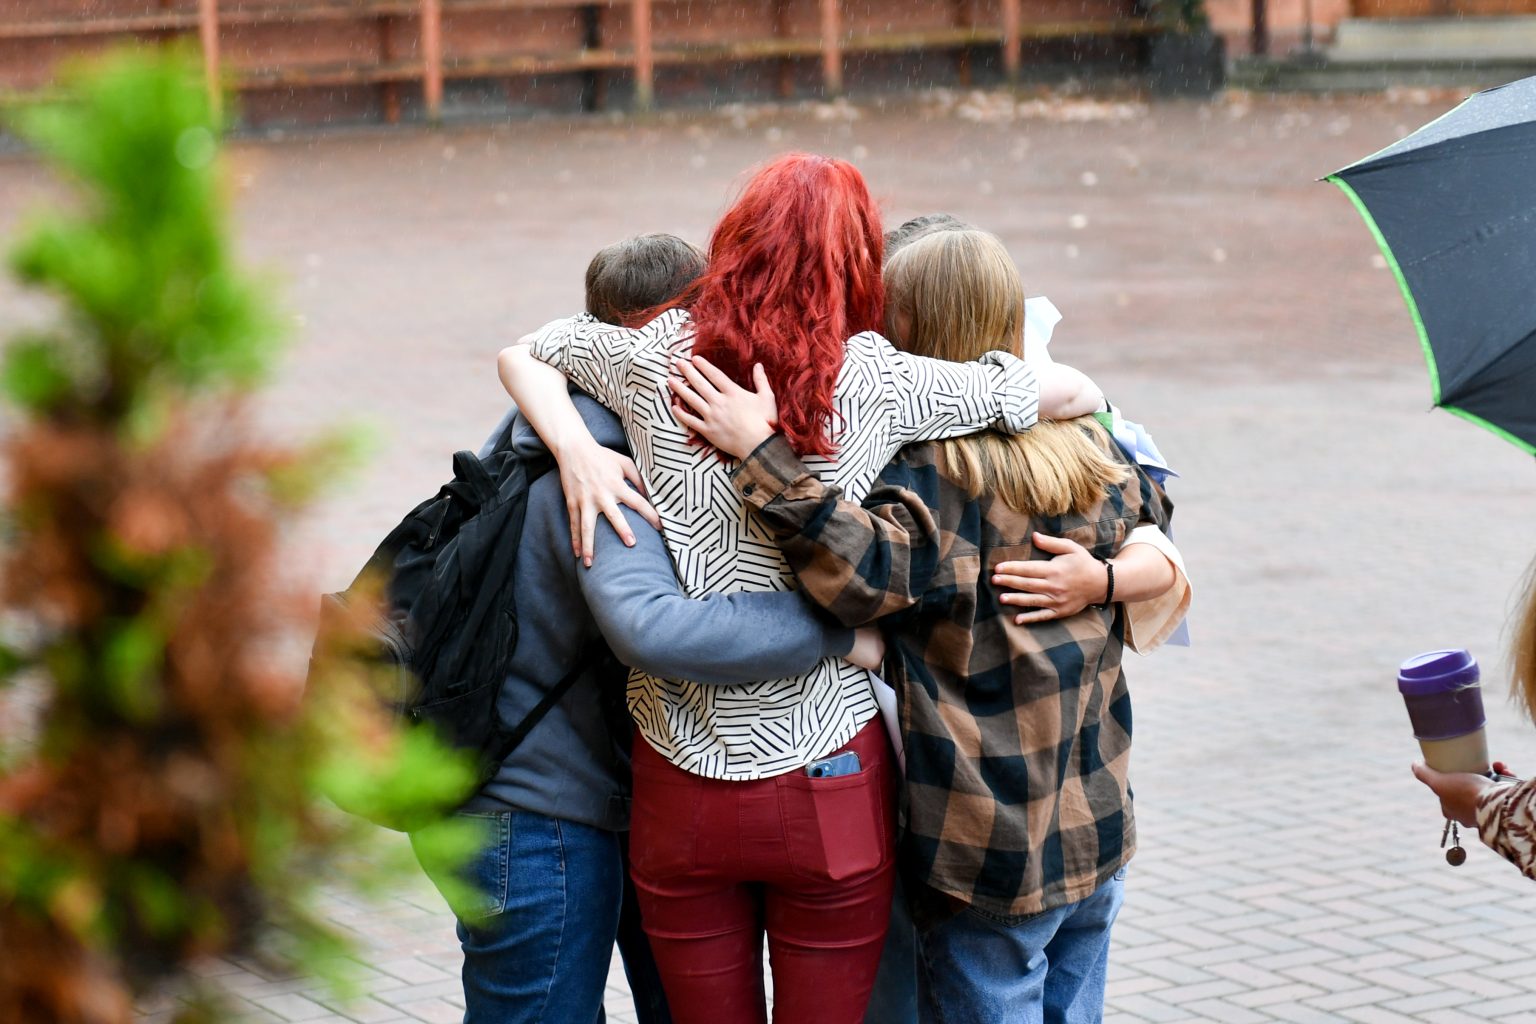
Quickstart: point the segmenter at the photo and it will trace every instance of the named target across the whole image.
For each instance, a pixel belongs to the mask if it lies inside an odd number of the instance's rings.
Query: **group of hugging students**
[[[511,723],[601,644],[631,670],[626,695],[598,670],[578,682],[459,813],[483,819],[488,840],[466,868],[477,900],[459,909],[467,1024],[599,1022],[616,937],[642,1024],[752,1024],[769,1020],[761,957],[766,934],[776,1023],[1100,1021],[1109,943],[1135,841],[1128,771],[1132,721],[1122,649],[1150,652],[1179,627],[1191,597],[1180,554],[1166,536],[1170,506],[1145,451],[1090,379],[1045,354],[1055,310],[1025,296],[1015,264],[999,240],[943,214],[919,218],[886,235],[860,172],[839,159],[790,153],[756,170],[714,229],[707,254],[670,235],[638,236],[598,252],[586,273],[586,314],[553,322],[499,354],[516,449],[553,454],[559,469],[532,484],[514,584],[521,636],[498,710]]]

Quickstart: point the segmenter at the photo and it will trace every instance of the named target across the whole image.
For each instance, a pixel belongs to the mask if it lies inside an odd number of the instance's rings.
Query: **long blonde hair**
[[[1512,691],[1516,697],[1523,698],[1528,716],[1536,720],[1536,563],[1527,573],[1527,596],[1513,636],[1511,659],[1513,667]]]
[[[958,362],[973,360],[994,349],[1022,356],[1024,293],[1018,271],[1003,244],[992,235],[972,228],[932,232],[896,251],[885,265],[886,333],[899,347],[914,354]],[[1020,513],[1050,516],[1086,512],[1099,502],[1106,487],[1122,484],[1130,470],[1108,457],[1090,435],[1103,430],[1090,416],[1076,421],[1041,422],[1023,435],[1007,435],[992,431],[940,442],[943,472],[975,499],[989,492]]]

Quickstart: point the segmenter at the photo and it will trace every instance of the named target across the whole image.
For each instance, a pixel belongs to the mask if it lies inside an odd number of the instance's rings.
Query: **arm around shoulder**
[[[1085,373],[1070,366],[1050,361],[1037,368],[1040,390],[1040,415],[1044,418],[1059,420],[1071,419],[1099,412],[1104,408],[1105,397],[1101,389]]]
[[[504,388],[557,459],[573,444],[591,440],[591,435],[569,395],[567,378],[561,370],[538,359],[525,338],[517,343],[502,349],[497,358],[498,376]]]
[[[840,492],[811,474],[781,435],[776,434],[747,457],[731,476],[740,494],[770,530],[808,596],[846,626],[860,626],[913,606],[923,597],[939,560],[939,527],[923,482],[902,463],[889,466],[862,505],[843,500]]]
[[[567,379],[560,369],[537,358],[526,340],[502,350],[497,359],[499,379],[559,463],[573,540],[573,550],[590,564],[593,559],[598,515],[605,517],[626,545],[634,544],[634,537],[618,507],[627,506],[636,510],[653,526],[660,526],[659,517],[643,496],[643,478],[631,458],[598,445],[570,396]]]
[[[879,335],[867,335],[873,349],[855,349],[850,341],[850,357],[861,350],[883,368],[889,393],[896,397],[892,439],[897,448],[913,442],[957,437],[993,427],[1011,433],[1022,433],[1036,422],[1040,409],[1040,386],[1031,366],[1015,355],[1000,351],[988,352],[980,359],[965,364],[902,353]]]
[[[606,532],[597,539],[597,557],[590,568],[577,568],[585,601],[619,661],[655,676],[714,684],[732,684],[794,676],[810,670],[820,659],[847,655],[853,646],[853,631],[830,624],[798,594],[791,592],[712,594],[690,599],[681,588],[660,534],[627,510],[637,543],[627,552]]]

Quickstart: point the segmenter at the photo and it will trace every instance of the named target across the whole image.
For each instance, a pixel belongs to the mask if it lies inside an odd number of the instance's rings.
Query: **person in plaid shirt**
[[[1127,770],[1131,735],[1130,701],[1121,667],[1128,602],[1155,598],[1177,581],[1173,564],[1152,548],[1121,554],[1126,537],[1140,524],[1166,526],[1171,504],[1093,419],[1041,425],[1017,441],[994,434],[907,446],[887,469],[861,506],[839,500],[839,492],[811,475],[772,425],[772,393],[745,391],[697,360],[679,365],[678,420],[741,461],[731,478],[782,549],[809,597],[848,625],[881,620],[890,644],[886,666],[898,695],[906,761],[901,866],[920,933],[920,1015],[937,1022],[1094,1021],[1101,1019],[1110,929],[1123,897],[1122,873],[1136,845]],[[1016,270],[1000,242],[980,231],[938,231],[898,252],[887,266],[888,324],[907,350],[951,359],[989,348],[1020,349],[1023,296]],[[1045,534],[1076,541],[1104,565],[1104,601],[1059,618],[1038,612],[1019,624],[988,576],[1000,562],[1046,560]]]

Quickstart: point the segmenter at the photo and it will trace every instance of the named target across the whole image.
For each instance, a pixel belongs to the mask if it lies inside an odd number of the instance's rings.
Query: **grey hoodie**
[[[845,655],[852,647],[852,632],[832,624],[795,593],[740,593],[688,598],[682,590],[660,533],[625,508],[637,547],[626,549],[613,530],[599,523],[593,566],[586,570],[572,554],[567,512],[557,472],[551,472],[532,484],[514,585],[520,635],[498,708],[505,724],[514,726],[580,658],[605,640],[622,663],[657,676],[721,684],[790,677],[805,672],[824,657]],[[577,680],[565,698],[536,726],[465,809],[480,812],[520,809],[613,830],[628,828],[629,778],[626,736],[615,736],[603,711],[604,702],[622,707],[622,693],[601,694],[595,674]],[[587,396],[575,392],[573,398],[595,440],[612,450],[628,453],[619,419]],[[516,418],[513,443],[520,453],[536,454],[547,450],[525,419]]]

